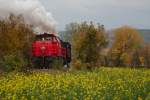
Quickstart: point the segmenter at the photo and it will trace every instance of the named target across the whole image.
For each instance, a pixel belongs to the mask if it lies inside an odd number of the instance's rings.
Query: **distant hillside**
[[[143,38],[145,43],[150,43],[150,29],[138,29],[138,30]],[[110,31],[107,31],[109,37],[110,45],[111,46],[114,39],[114,34],[112,30],[108,30]]]
[[[144,42],[146,43],[150,43],[150,29],[138,29],[138,30],[143,38],[144,38]],[[112,43],[114,38],[114,35],[112,30],[108,30],[110,31],[107,31],[110,43],[110,47]],[[65,37],[64,38],[65,35],[63,34],[67,33],[65,31],[61,31],[60,30],[59,35],[64,41]]]
[[[139,31],[141,34],[142,37],[143,35],[144,40],[146,43],[150,43],[150,29],[139,29]]]

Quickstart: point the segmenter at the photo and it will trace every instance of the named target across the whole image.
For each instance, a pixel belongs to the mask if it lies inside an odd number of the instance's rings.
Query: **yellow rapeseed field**
[[[0,100],[150,100],[150,70],[148,69],[138,69],[116,68],[101,68],[90,72],[79,71],[71,72],[52,73],[46,72],[34,72],[30,74],[16,73],[12,72],[14,73],[5,74],[0,76]]]

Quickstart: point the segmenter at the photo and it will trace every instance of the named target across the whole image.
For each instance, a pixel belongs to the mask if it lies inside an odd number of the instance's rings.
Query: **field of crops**
[[[43,72],[35,72],[31,74],[13,73],[2,75],[0,77],[0,100],[150,100],[150,70],[146,69],[139,69],[107,68],[101,68],[91,72],[61,72],[57,73]]]

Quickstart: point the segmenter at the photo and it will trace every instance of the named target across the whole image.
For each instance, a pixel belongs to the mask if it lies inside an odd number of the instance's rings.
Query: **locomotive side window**
[[[45,40],[52,41],[52,37],[46,37]]]
[[[40,37],[37,36],[35,40],[36,41],[42,41],[43,39],[44,38]]]
[[[42,38],[42,41],[46,40],[44,39],[46,38]]]

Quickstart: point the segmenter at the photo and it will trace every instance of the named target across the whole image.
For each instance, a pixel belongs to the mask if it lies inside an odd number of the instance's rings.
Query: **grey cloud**
[[[128,25],[139,28],[149,28],[150,26],[149,17],[150,19],[150,8],[149,3],[150,5],[150,0],[40,0],[49,11],[52,12],[53,15],[56,20],[57,20],[58,24],[58,30],[60,30],[64,29],[65,24],[69,23],[73,21],[82,21],[87,20],[87,21],[91,20],[97,22],[99,22],[105,25],[108,29],[120,26],[121,25]]]

